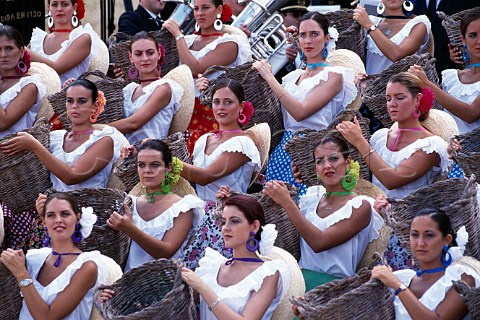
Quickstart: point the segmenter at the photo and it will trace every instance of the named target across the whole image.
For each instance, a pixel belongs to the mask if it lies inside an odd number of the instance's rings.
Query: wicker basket
[[[94,213],[98,218],[89,237],[81,241],[78,245],[79,249],[83,251],[91,251],[98,250],[103,254],[111,258],[124,269],[129,254],[130,238],[123,232],[114,230],[107,226],[107,220],[114,211],[123,214],[123,203],[126,197],[126,194],[116,189],[84,188],[65,192],[76,198],[80,208],[85,207],[92,207]],[[47,195],[56,192],[52,189],[48,189]]]
[[[415,64],[422,66],[425,71],[428,78],[437,85],[439,82],[438,76],[435,67],[435,59],[430,54],[426,53],[424,54],[408,56],[396,62],[378,74],[368,75],[360,84],[361,95],[364,103],[373,113],[378,120],[386,127],[390,127],[393,123],[391,120],[387,110],[385,96],[386,87],[391,77],[401,72],[408,71],[409,67]],[[438,102],[434,101],[434,109],[442,109]]]
[[[20,212],[34,208],[36,199],[39,193],[44,191],[51,186],[50,175],[48,170],[32,151],[24,151],[12,156],[9,156],[0,151],[0,198],[12,212]],[[41,143],[49,151],[50,139],[49,135],[50,131],[50,126],[47,120],[44,118],[38,121],[34,126],[25,130]],[[14,133],[6,136],[0,139],[0,144],[15,137],[18,134]]]
[[[378,280],[374,279],[370,281],[370,271],[367,269],[362,269],[359,273],[353,276],[323,284],[306,293],[303,299],[293,297],[289,300],[297,307],[304,320],[337,319],[377,320],[394,319],[394,309],[391,291]]]
[[[450,43],[460,49],[463,56],[464,47],[462,40],[461,32],[460,27],[461,20],[466,12],[470,10],[465,10],[454,14],[450,16],[446,15],[444,12],[440,11],[437,12],[438,17],[442,20],[441,23],[445,29]],[[464,66],[469,64],[468,61]]]
[[[130,155],[116,168],[114,172],[120,179],[126,188],[126,192],[132,190],[139,181],[136,165],[136,155]],[[183,162],[191,164],[191,160],[190,155],[186,147],[186,144],[182,133],[178,132],[173,134],[161,140],[167,143],[171,151],[173,156],[177,157]],[[140,141],[134,144],[138,146],[142,143]]]
[[[139,320],[142,319],[167,319],[196,320],[196,315],[192,291],[189,286],[182,282],[181,275],[182,262],[166,259],[158,259],[144,264],[127,272],[120,279],[110,286],[103,286],[97,289],[95,296],[95,304],[105,319]],[[116,294],[109,300],[102,303],[98,303],[98,295],[102,289],[112,289]]]
[[[123,88],[127,83],[122,80],[108,78],[105,74],[97,70],[89,72],[86,72],[79,76],[79,79],[87,78],[93,82],[94,82],[98,89],[99,90],[103,91],[106,99],[106,104],[103,112],[98,117],[97,123],[102,124],[107,124],[111,122],[125,118]],[[54,112],[58,115],[63,128],[68,131],[71,127],[71,122],[67,116],[66,103],[66,87],[60,91],[48,97],[48,99],[53,108]]]
[[[369,121],[367,118],[363,118],[359,112],[355,110],[346,110],[339,113],[329,126],[325,129],[320,131],[310,130],[303,130],[295,132],[292,139],[285,144],[285,149],[290,155],[293,161],[298,167],[302,177],[303,183],[309,187],[319,183],[316,177],[317,176],[315,168],[313,152],[316,142],[327,134],[331,133],[338,136],[343,139],[341,135],[334,129],[336,125],[344,121],[353,121],[354,117],[356,116],[361,126],[363,135],[368,141],[370,137],[369,126]],[[350,149],[352,150],[351,155],[352,159],[359,162],[360,166],[360,178],[369,181],[371,180],[371,174],[369,168],[360,154],[353,146],[349,145]]]
[[[455,136],[462,148],[462,149],[453,153],[453,158],[460,166],[464,172],[467,177],[474,174],[478,183],[480,183],[480,165],[479,167],[480,159],[480,127],[461,135]]]
[[[465,304],[469,312],[472,319],[480,319],[480,288],[474,288],[470,287],[467,283],[462,280],[457,281],[453,281],[454,289],[459,293],[462,300]]]
[[[204,75],[216,71],[225,71],[222,75],[211,81],[208,89],[201,92],[199,99],[202,104],[211,106],[212,90],[216,82],[220,79],[233,79],[242,83],[245,93],[245,99],[251,102],[255,110],[249,124],[242,128],[247,129],[256,124],[263,123],[268,123],[272,133],[272,137],[270,150],[274,150],[277,144],[281,141],[283,134],[283,118],[279,101],[271,89],[268,84],[252,66],[253,62],[248,62],[237,67],[231,68],[220,66],[215,66],[208,68]]]
[[[109,50],[113,57],[116,65],[118,67],[122,70],[124,79],[128,82],[133,81],[128,78],[128,71],[131,66],[131,62],[129,58],[130,42],[131,36],[121,32],[118,32],[111,35],[108,41]],[[166,63],[162,65],[161,72],[162,77],[179,65],[179,58],[175,38],[165,29],[160,29],[162,30],[150,32],[165,49]],[[135,82],[139,83],[139,76],[136,77]]]
[[[461,226],[465,226],[469,236],[469,240],[466,246],[465,255],[471,256],[477,259],[480,257],[480,224],[476,191],[477,185],[473,176],[469,179],[450,179],[434,183],[429,186],[419,189],[411,194],[402,199],[388,199],[390,205],[385,211],[385,221],[393,230],[401,243],[406,244],[405,248],[410,256],[413,257],[409,243],[410,224],[413,218],[418,211],[427,207],[441,209],[449,215],[454,230],[458,230]]]
[[[298,261],[300,258],[300,236],[297,230],[291,221],[286,211],[269,197],[261,192],[260,193],[246,194],[234,191],[230,191],[232,196],[241,195],[252,197],[258,201],[263,208],[266,222],[266,224],[274,224],[278,232],[274,245],[290,253]],[[215,212],[215,217],[220,217],[223,209],[222,201],[218,200]],[[296,202],[297,194],[297,189],[287,184],[291,198]]]
[[[22,298],[20,295],[20,291],[17,280],[12,274],[7,267],[0,263],[0,301],[2,301],[2,306],[0,309],[0,319],[18,319],[22,305]]]

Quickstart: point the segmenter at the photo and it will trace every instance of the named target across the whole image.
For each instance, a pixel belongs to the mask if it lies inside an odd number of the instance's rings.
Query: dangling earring
[[[452,260],[451,254],[448,251],[449,247],[445,245],[443,247],[441,259],[442,264],[446,267],[447,267],[451,264]]]
[[[44,232],[42,242],[43,247],[48,247],[50,244],[50,238],[47,227],[45,225],[44,228]]]
[[[157,76],[160,77],[161,73],[161,69],[160,62],[159,60],[156,68],[156,70]]]
[[[328,56],[328,52],[329,53],[327,48],[328,42],[326,42],[324,48],[322,50],[322,55],[325,60]]]
[[[421,116],[421,112],[419,108],[417,107],[419,106],[416,106],[412,113],[412,116],[416,119],[417,119]]]
[[[377,13],[378,15],[382,15],[383,14],[385,10],[385,6],[381,0],[380,1],[380,2],[377,6]]]
[[[250,233],[250,238],[247,240],[246,245],[247,250],[248,250],[251,252],[256,252],[259,248],[259,242],[256,238],[255,240],[255,233],[256,232],[252,231]],[[253,242],[253,245],[250,243]]]
[[[168,176],[168,172],[167,172],[164,179],[161,183],[161,188],[163,193],[167,194],[170,193],[171,188],[171,184],[169,182]]]
[[[23,60],[23,57],[22,57],[17,64],[15,68],[17,73],[21,75],[25,74],[28,70],[28,68],[26,64]]]
[[[301,55],[299,57],[301,62],[303,62],[305,57],[305,56],[303,51],[301,51],[299,55]]]
[[[94,111],[93,110],[90,116],[90,122],[92,123],[96,123],[98,119],[98,115],[97,110],[96,108]]]
[[[243,109],[239,114],[237,118],[238,123],[241,124],[245,124],[247,120],[246,116],[243,112]]]
[[[350,173],[350,169],[347,169],[346,172],[345,176],[342,178],[341,182],[343,189],[347,190],[345,191],[350,191],[354,189],[356,185],[356,178]]]
[[[403,7],[405,11],[410,12],[412,11],[414,7],[412,2],[408,0],[407,0],[403,2]]]
[[[132,61],[131,66],[128,71],[128,75],[129,79],[133,81],[134,80],[136,79],[139,73],[137,68],[135,66],[133,62]]]
[[[217,14],[217,18],[214,23],[214,27],[216,29],[214,30],[221,31],[223,27],[223,22],[219,19],[221,18],[221,14]]]
[[[195,32],[198,33],[200,32],[200,27],[197,21],[195,24]]]
[[[464,66],[465,65],[469,65],[469,52],[468,52],[466,44],[464,44],[463,47],[462,58]],[[470,68],[470,66],[466,67],[469,68]]]
[[[71,237],[73,242],[76,243],[80,243],[78,242],[82,241],[82,233],[80,231],[81,227],[80,223],[77,223],[75,227],[75,230]]]
[[[79,22],[77,15],[76,9],[73,13],[71,20],[72,25],[75,29],[78,26]]]
[[[50,11],[49,10],[47,17],[48,18],[47,21],[48,28],[50,29],[52,28],[54,24],[54,20],[52,16]]]

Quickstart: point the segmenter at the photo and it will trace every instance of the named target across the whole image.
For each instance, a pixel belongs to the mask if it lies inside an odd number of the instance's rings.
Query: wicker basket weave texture
[[[413,256],[409,242],[409,230],[411,221],[417,212],[425,208],[432,208],[441,209],[448,214],[451,220],[452,227],[456,232],[461,226],[465,226],[469,236],[469,240],[466,246],[465,255],[471,256],[477,259],[480,259],[480,224],[476,191],[477,185],[473,176],[469,179],[450,179],[434,183],[429,186],[419,189],[403,199],[388,199],[390,206],[385,210],[386,222],[393,230],[401,243],[405,244],[408,253],[412,258]]]
[[[300,236],[297,230],[291,221],[286,211],[269,197],[261,192],[260,193],[246,194],[235,191],[231,191],[231,196],[239,195],[243,195],[251,197],[257,200],[263,208],[266,222],[266,224],[274,224],[278,233],[274,245],[290,253],[298,262],[300,258]],[[290,196],[296,203],[297,193],[297,189],[288,184],[286,184],[290,194]],[[215,211],[215,216],[219,218],[223,209],[222,202],[217,200],[217,205]]]
[[[139,320],[142,319],[163,319],[196,320],[196,313],[193,298],[192,290],[189,286],[182,282],[181,275],[181,269],[182,265],[180,261],[165,259],[158,259],[144,264],[127,272],[117,281],[111,285],[98,288],[95,295],[95,304],[105,319]],[[106,288],[117,292],[111,299],[103,303],[99,303],[97,298],[100,291]]]
[[[20,289],[18,285],[18,282],[9,269],[5,267],[1,262],[0,264],[0,298],[2,303],[2,307],[0,309],[0,319],[18,319],[22,305],[22,298],[20,295]]]
[[[480,288],[471,288],[465,281],[460,280],[458,281],[453,281],[454,289],[459,293],[461,298],[464,302],[469,312],[472,319],[480,319]]]
[[[356,115],[362,129],[362,133],[366,140],[370,140],[369,119],[362,117],[358,111],[354,110],[346,110],[339,113],[332,122],[326,129],[320,131],[310,130],[295,131],[292,139],[285,144],[285,149],[290,155],[293,162],[298,168],[302,177],[303,183],[310,187],[319,183],[316,172],[313,153],[316,142],[328,134],[333,134],[338,136],[343,139],[341,135],[335,129],[336,125],[344,121],[352,121]],[[371,180],[371,174],[369,168],[360,154],[353,146],[349,144],[352,159],[359,162],[360,166],[360,178],[369,181]]]
[[[453,158],[460,166],[464,172],[466,176],[470,176],[473,174],[475,175],[477,183],[480,183],[480,128],[477,128],[464,134],[455,136],[455,137],[461,145],[462,149],[454,153]]]
[[[34,208],[36,199],[39,193],[43,192],[51,186],[50,173],[43,163],[37,157],[32,151],[24,151],[14,155],[10,156],[0,151],[0,199],[14,212],[20,212]],[[48,151],[50,144],[50,126],[47,120],[44,118],[38,121],[34,126],[25,130],[41,143]],[[0,144],[15,137],[16,133],[5,136],[0,140]]]
[[[460,24],[461,20],[465,14],[470,10],[465,10],[454,14],[450,16],[446,15],[444,12],[440,11],[437,12],[438,17],[442,20],[441,23],[445,29],[450,43],[460,49],[460,50],[463,55],[464,48],[461,35]],[[469,64],[469,60],[468,62],[465,64]]]
[[[124,185],[127,193],[131,191],[139,182],[139,178],[137,173],[136,162],[136,155],[131,155],[124,160],[115,170],[114,172],[120,179]],[[191,164],[191,160],[190,155],[186,147],[186,144],[182,133],[178,132],[173,134],[162,140],[167,143],[173,156],[177,157],[183,162]],[[139,140],[134,146],[138,146],[142,143]]]
[[[98,89],[104,93],[106,100],[106,104],[102,113],[98,115],[98,119],[96,123],[101,124],[107,124],[111,122],[125,118],[123,89],[127,82],[117,79],[113,79],[108,77],[100,71],[96,70],[90,72],[86,72],[79,76],[79,79],[88,79],[94,82]],[[71,122],[68,118],[66,108],[66,87],[60,91],[48,97],[48,99],[54,111],[58,115],[63,128],[69,131],[71,127]]]
[[[128,83],[132,81],[128,76],[128,71],[131,67],[132,64],[129,58],[130,42],[131,36],[121,32],[118,32],[111,35],[108,41],[109,50],[113,57],[116,65],[123,71],[123,79]],[[165,49],[166,62],[161,66],[161,75],[162,77],[179,65],[179,58],[175,38],[165,29],[160,29],[162,30],[150,32]],[[136,76],[135,82],[139,83],[139,76]]]
[[[341,319],[384,320],[394,319],[394,309],[391,291],[378,280],[374,279],[370,281],[370,271],[367,269],[362,269],[359,273],[351,277],[332,281],[317,287],[306,293],[302,300],[293,296],[290,301],[297,306],[300,313],[305,320]]]
[[[249,128],[256,124],[265,123],[269,125],[272,135],[270,150],[273,150],[282,139],[284,127],[282,114],[279,101],[268,84],[252,66],[253,62],[248,62],[237,67],[231,68],[220,66],[215,66],[208,68],[204,75],[212,72],[223,71],[224,73],[210,82],[209,88],[201,92],[199,99],[202,104],[211,106],[212,94],[212,90],[219,79],[233,79],[240,82],[243,86],[245,94],[245,100],[251,102],[255,110],[249,123],[243,127],[244,130]]]
[[[92,207],[94,213],[98,218],[89,237],[81,241],[78,245],[79,249],[83,251],[91,251],[98,250],[103,254],[111,258],[124,269],[129,254],[130,238],[123,232],[114,230],[107,226],[107,220],[115,210],[121,214],[123,213],[123,204],[127,194],[115,189],[85,188],[65,192],[75,197],[80,208],[85,207]],[[47,195],[56,192],[52,189],[48,189]]]
[[[385,96],[386,87],[391,77],[401,72],[408,71],[409,67],[415,64],[422,66],[427,76],[433,83],[438,84],[439,80],[435,67],[435,60],[430,53],[425,53],[423,54],[415,54],[404,58],[396,62],[378,74],[369,75],[365,79],[361,81],[360,87],[362,99],[364,103],[373,113],[378,120],[386,127],[390,127],[393,123],[391,120],[387,110]],[[443,109],[435,100],[433,108],[438,109]]]

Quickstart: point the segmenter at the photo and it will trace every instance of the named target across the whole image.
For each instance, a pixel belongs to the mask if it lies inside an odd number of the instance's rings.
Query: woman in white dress
[[[34,28],[28,51],[32,57],[32,61],[41,62],[46,64],[53,68],[59,75],[62,84],[68,79],[72,78],[76,79],[83,73],[88,71],[88,67],[95,51],[100,47],[95,44],[100,41],[102,41],[89,24],[82,26],[80,20],[85,16],[84,0],[48,0],[48,6],[49,12],[47,21],[51,33],[47,33],[39,28]]]
[[[124,87],[123,91],[125,112],[126,118],[113,122],[109,124],[125,134],[131,144],[146,138],[165,138],[168,134],[171,122],[173,117],[180,107],[180,100],[183,94],[183,89],[178,83],[173,80],[160,78],[160,69],[165,61],[165,52],[154,36],[143,31],[138,33],[131,39],[129,55],[132,65],[129,71],[129,76],[135,79],[138,73],[140,77],[140,84],[133,82]]]
[[[397,123],[391,129],[383,128],[374,133],[368,142],[363,136],[358,122],[343,122],[337,126],[337,130],[360,152],[373,174],[372,182],[380,188],[388,197],[400,199],[446,175],[451,164],[447,152],[447,143],[441,138],[432,134],[421,125],[420,121],[426,118],[433,103],[433,94],[415,74],[403,72],[392,77],[387,85],[386,94],[387,107],[391,120]],[[395,270],[412,267],[410,258],[406,257],[405,250],[398,244],[398,240],[394,236],[390,241],[386,254],[389,263]]]
[[[282,104],[282,112],[285,131],[281,143],[276,147],[269,160],[266,175],[267,180],[281,180],[297,186],[291,170],[291,158],[284,149],[285,144],[290,140],[294,131],[305,129],[321,130],[327,127],[337,114],[356,98],[357,90],[354,84],[354,70],[347,68],[329,66],[326,62],[330,38],[329,29],[329,23],[325,16],[318,12],[309,12],[301,18],[299,26],[299,41],[307,62],[306,70],[297,69],[284,77],[282,85],[273,76],[271,67],[266,60],[255,62],[253,66],[267,82]]]
[[[220,252],[223,250],[223,240],[221,235],[219,222],[212,215],[215,204],[216,194],[221,186],[226,186],[236,191],[246,192],[255,171],[260,170],[260,155],[254,143],[241,128],[242,124],[247,124],[253,112],[253,108],[249,102],[244,101],[245,97],[242,85],[234,80],[225,79],[217,82],[212,91],[212,109],[216,120],[221,128],[215,133],[209,133],[204,135],[196,142],[193,157],[193,165],[185,164],[181,176],[196,184],[196,190],[199,197],[206,202],[206,208],[207,214],[205,220],[198,233],[195,240],[188,248],[185,254],[185,259],[188,267],[194,269],[197,265],[199,260],[204,254],[205,248],[209,246]],[[209,81],[202,77],[197,84],[202,90],[207,86]]]
[[[452,287],[454,281],[463,280],[473,287],[480,287],[480,276],[471,268],[463,264],[450,264],[462,257],[468,237],[465,227],[461,227],[456,234],[451,225],[450,219],[444,211],[427,208],[417,213],[413,219],[410,228],[410,244],[413,252],[420,264],[418,271],[404,270],[393,272],[389,266],[375,266],[372,271],[372,278],[378,279],[395,291],[395,298],[394,303],[396,320],[417,319],[463,319],[468,313],[467,309],[459,294]]]
[[[224,10],[223,0],[198,0],[194,2],[194,15],[196,22],[196,32],[192,35],[183,35],[176,21],[171,19],[164,22],[163,27],[169,31],[176,40],[180,62],[189,66],[192,72],[194,78],[200,78],[205,71],[210,67],[214,65],[233,67],[243,64],[251,59],[250,45],[245,34],[228,34],[223,29],[223,23],[228,21],[231,17],[231,10]],[[203,134],[219,128],[211,109],[207,106],[201,105],[198,99],[199,93],[197,89],[194,111],[188,127],[189,136],[188,149],[192,153],[196,140]],[[207,79],[211,80],[219,76],[219,72],[207,75]]]
[[[0,257],[0,261],[9,269],[19,282],[23,299],[23,303],[19,319],[67,319],[71,320],[84,319],[89,319],[93,304],[94,291],[99,285],[107,280],[107,271],[101,262],[101,255],[98,251],[88,252],[82,252],[75,246],[81,239],[88,237],[96,220],[96,216],[86,210],[81,213],[75,200],[67,194],[57,193],[50,196],[45,202],[41,213],[44,224],[48,231],[49,237],[44,239],[47,243],[51,240],[51,248],[33,249],[28,251],[25,258],[22,250],[14,250],[10,249],[3,251]]]
[[[141,183],[146,189],[146,193],[138,197],[132,197],[133,202],[131,208],[125,205],[126,214],[122,216],[115,212],[111,216],[107,221],[108,226],[115,230],[123,231],[132,239],[125,269],[127,271],[146,262],[161,258],[170,258],[179,259],[183,258],[184,248],[202,221],[204,213],[204,201],[193,195],[187,195],[182,198],[170,191],[170,187],[177,182],[182,165],[178,158],[173,158],[167,144],[159,140],[154,139],[145,142],[140,146],[137,156],[137,170]]]
[[[42,98],[46,95],[46,88],[41,82],[40,77],[36,75],[32,76],[28,75],[28,69],[30,65],[30,58],[25,49],[21,35],[17,30],[10,26],[6,25],[0,25],[0,53],[2,62],[0,66],[0,138],[5,136],[25,129],[32,126],[40,106]],[[3,244],[5,249],[8,247],[18,249],[21,247],[27,236],[35,215],[31,210],[13,214],[3,203],[1,204],[5,219],[6,237]]]
[[[233,258],[228,259],[208,247],[205,257],[200,260],[200,265],[195,272],[187,268],[182,268],[182,279],[200,295],[200,320],[228,319],[271,319],[273,312],[288,289],[290,280],[289,268],[283,260],[263,261],[255,253],[259,249],[262,255],[267,255],[273,246],[277,231],[273,225],[265,225],[265,219],[262,207],[255,199],[245,196],[233,196],[226,200],[221,220],[222,226],[222,234],[225,240],[225,246],[232,250]]]
[[[354,163],[350,158],[348,146],[342,138],[329,134],[316,143],[314,154],[316,172],[323,185],[309,187],[306,195],[300,198],[298,207],[291,198],[284,182],[274,180],[267,183],[263,192],[273,200],[284,208],[301,237],[300,247],[301,251],[300,266],[305,279],[307,291],[321,284],[335,279],[354,275],[358,264],[361,259],[368,244],[379,236],[379,231],[384,221],[373,208],[374,199],[366,196],[359,196],[352,191],[358,178],[358,163]],[[348,183],[349,179],[353,179],[354,183]]]

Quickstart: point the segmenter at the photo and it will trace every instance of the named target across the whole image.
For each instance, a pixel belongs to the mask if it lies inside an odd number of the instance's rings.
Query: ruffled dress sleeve
[[[47,35],[47,33],[43,30],[37,27],[33,29],[33,30],[30,43],[31,49],[33,51],[43,56],[45,56],[44,49],[43,51],[43,46],[44,40]]]

